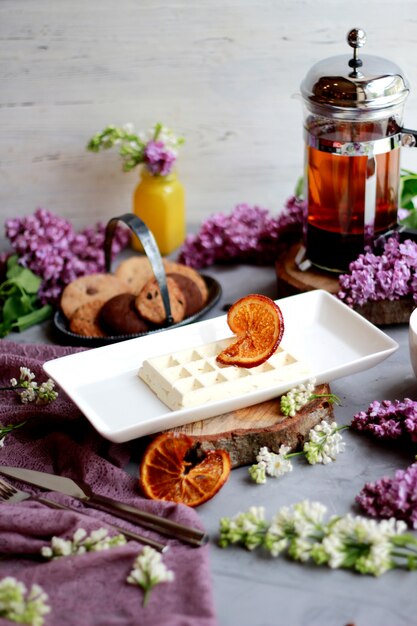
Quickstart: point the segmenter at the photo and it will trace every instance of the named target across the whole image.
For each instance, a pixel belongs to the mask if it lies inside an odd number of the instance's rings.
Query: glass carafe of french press
[[[353,56],[342,55],[323,60],[312,67],[301,85],[305,113],[304,126],[306,150],[305,161],[306,196],[308,207],[306,235],[306,256],[315,266],[332,271],[347,271],[350,262],[363,252],[365,246],[396,227],[400,176],[400,148],[402,144],[415,145],[415,132],[402,129],[404,103],[409,92],[408,82],[395,64],[383,58],[367,55],[359,57],[358,50],[365,44],[366,36],[362,29],[354,29],[348,33],[348,43],[353,49]]]

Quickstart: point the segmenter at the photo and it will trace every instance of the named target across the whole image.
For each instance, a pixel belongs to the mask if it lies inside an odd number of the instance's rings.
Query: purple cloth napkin
[[[24,485],[25,492],[43,495],[78,508],[80,513],[51,509],[33,500],[18,503],[0,504],[0,552],[4,555],[0,562],[0,578],[14,576],[28,587],[37,582],[48,595],[51,612],[45,616],[45,626],[75,625],[80,626],[215,626],[217,622],[214,611],[209,564],[209,547],[194,548],[138,527],[105,513],[87,507],[65,496],[49,493]],[[196,511],[185,506],[144,499],[140,496],[137,479],[123,470],[130,459],[139,460],[140,440],[126,444],[114,444],[102,438],[65,394],[59,390],[59,398],[49,405],[22,404],[14,391],[0,392],[0,424],[27,422],[24,426],[7,435],[4,447],[0,449],[0,464],[25,467],[64,475],[74,479],[84,479],[97,492],[195,527],[203,528]],[[50,561],[26,556],[38,555],[42,546],[50,545],[53,536],[72,538],[77,528],[83,528],[88,532],[106,526],[106,522],[147,535],[169,545],[170,549],[162,556],[166,566],[175,573],[175,581],[155,586],[146,608],[142,606],[143,592],[139,587],[125,583],[136,557],[142,549],[142,545],[130,540],[126,545],[99,552],[61,558]],[[44,361],[71,353],[80,349],[47,345],[20,344],[0,340],[0,386],[7,386],[11,378],[19,378],[19,367],[25,366],[35,373],[38,383],[47,379],[42,367]],[[0,617],[0,625],[12,623]]]

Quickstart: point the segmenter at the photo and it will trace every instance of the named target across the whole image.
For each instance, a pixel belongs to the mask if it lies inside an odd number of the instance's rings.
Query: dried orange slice
[[[140,467],[140,485],[145,495],[152,499],[166,500],[185,504],[191,507],[195,507],[212,498],[224,484],[229,476],[231,468],[231,463],[229,455],[225,450],[213,450],[206,452],[202,460],[191,460],[191,453],[194,441],[185,434],[177,433],[162,433],[149,444],[144,453]]]
[[[251,294],[236,301],[228,311],[227,321],[230,328],[237,336],[236,340],[217,356],[217,362],[226,365],[234,365],[247,368],[258,366],[268,359],[276,350],[282,338],[284,330],[284,322],[282,312],[276,303],[268,297],[257,294]]]

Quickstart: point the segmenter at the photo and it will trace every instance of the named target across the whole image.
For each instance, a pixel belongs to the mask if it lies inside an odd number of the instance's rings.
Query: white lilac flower
[[[255,483],[260,484],[266,484],[266,465],[263,461],[256,464],[252,465],[248,470],[250,476]]]
[[[45,558],[54,559],[67,556],[84,554],[88,552],[95,552],[104,550],[126,544],[126,538],[121,534],[113,536],[108,536],[108,530],[104,528],[94,530],[88,535],[84,528],[78,528],[74,534],[72,539],[66,539],[59,537],[53,537],[50,546],[46,546],[41,549],[41,553]]]
[[[393,519],[380,521],[346,515],[329,526],[329,534],[323,541],[323,546],[329,558],[329,567],[342,567],[346,560],[354,565],[355,569],[364,574],[371,574],[378,576],[394,566],[392,556],[393,546],[392,539],[406,531],[406,524]]]
[[[298,560],[308,560],[312,545],[308,538],[313,537],[321,536],[323,532],[323,519],[327,508],[318,503],[305,500],[291,507],[282,507],[274,517],[268,531],[266,539],[266,543],[273,556],[276,556],[285,549],[289,549],[289,555]]]
[[[312,502],[308,500],[303,500],[293,506],[293,512],[294,526],[297,533],[302,536],[312,535],[323,530],[324,518],[327,510],[325,506],[318,502]]]
[[[122,127],[126,134],[133,134],[135,131],[133,123],[129,122],[128,122],[124,124],[123,125]]]
[[[25,367],[20,367],[20,380],[22,381],[26,380],[29,382],[35,379],[35,375],[29,368]]]
[[[220,540],[219,542],[222,547],[235,543],[242,543],[247,549],[252,550],[263,544],[265,530],[267,526],[265,519],[264,507],[250,507],[248,512],[239,514],[233,518],[222,518],[220,521]]]
[[[126,580],[130,584],[139,585],[144,591],[144,597],[143,604],[146,605],[151,591],[158,584],[166,582],[171,582],[175,579],[174,572],[168,569],[162,560],[162,555],[149,546],[145,546],[134,562],[133,568]]]
[[[290,450],[290,446],[281,445],[277,454],[271,451],[266,447],[261,448],[256,458],[259,464],[264,463],[266,474],[272,477],[279,477],[292,470],[292,464],[286,457]]]
[[[48,402],[52,401],[56,399],[59,394],[54,390],[55,384],[53,380],[49,378],[46,382],[43,382],[40,386],[38,390],[38,399],[42,402]]]
[[[312,543],[303,537],[295,537],[291,543],[289,550],[290,556],[295,560],[303,562],[307,562],[310,558],[311,553]]]
[[[20,394],[20,398],[22,403],[24,404],[36,401],[37,399],[36,387],[36,383],[29,383],[26,389],[23,390]]]
[[[258,463],[251,466],[248,470],[250,477],[258,484],[262,484],[266,483],[266,476],[276,477],[280,477],[286,473],[292,471],[292,463],[284,457],[290,449],[289,447],[282,445],[279,450],[278,454],[271,452],[267,447],[263,447],[260,449],[256,459]]]
[[[305,443],[303,448],[307,461],[311,464],[321,463],[326,464],[334,461],[339,453],[344,451],[345,447],[342,437],[339,431],[346,427],[338,427],[337,423],[328,424],[324,419],[309,432],[309,440]]]
[[[23,583],[15,578],[10,576],[0,580],[0,617],[4,618],[13,622],[35,626],[42,626],[44,623],[44,616],[51,610],[47,603],[48,601],[48,596],[39,585],[33,584],[29,591]]]
[[[233,543],[239,543],[246,547],[263,547],[275,556],[285,552],[290,558],[303,562],[310,560],[319,565],[327,565],[331,568],[341,568],[352,569],[363,574],[378,576],[395,567],[405,567],[410,570],[417,569],[417,560],[416,555],[417,539],[406,532],[407,524],[391,519],[379,522],[348,514],[342,517],[333,516],[328,521],[324,520],[326,508],[322,504],[306,500],[289,507],[281,507],[269,525],[264,519],[264,509],[259,509],[259,518],[263,520],[257,524],[253,520],[255,508],[247,513],[242,513],[232,520],[225,518],[221,520],[220,545],[226,547]],[[252,523],[247,522],[252,518]]]
[[[281,397],[280,404],[282,413],[287,416],[294,417],[297,411],[301,409],[304,405],[308,403],[313,393],[315,386],[315,379],[312,379],[293,388]]]
[[[28,367],[21,366],[19,381],[15,378],[10,378],[10,388],[1,388],[0,390],[7,390],[11,388],[17,392],[20,397],[21,402],[25,404],[33,402],[42,403],[46,403],[54,401],[57,398],[58,394],[54,389],[55,384],[50,378],[39,386],[35,379],[35,375]]]
[[[290,452],[290,447],[281,444],[278,454],[270,452],[266,470],[268,475],[272,477],[280,477],[287,473],[292,471],[293,468],[290,460],[285,457]]]

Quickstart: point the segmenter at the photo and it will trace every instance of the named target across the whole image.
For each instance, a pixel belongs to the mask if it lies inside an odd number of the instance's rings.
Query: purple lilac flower
[[[230,260],[268,264],[273,263],[277,257],[277,248],[282,239],[290,233],[301,235],[306,215],[306,205],[302,200],[292,197],[287,202],[283,212],[277,217],[272,217],[267,210],[256,206],[252,207],[244,203],[237,205],[233,211],[228,215],[221,213],[215,214],[202,223],[200,230],[197,234],[187,236],[179,256],[179,261],[195,268],[201,268],[209,266],[217,262]]]
[[[417,402],[407,398],[402,401],[396,400],[392,402],[388,400],[372,402],[366,411],[361,411],[354,416],[351,425],[352,428],[359,431],[366,432],[380,439],[395,439],[404,438],[408,439],[412,442],[417,442]]]
[[[392,236],[385,243],[382,254],[378,255],[371,252],[369,248],[348,266],[350,273],[339,276],[340,289],[337,296],[350,306],[362,305],[369,301],[390,300],[397,300],[402,297],[411,295],[417,304],[417,244],[409,239],[402,243]]]
[[[176,153],[165,146],[164,142],[151,140],[146,144],[144,152],[144,162],[149,171],[154,175],[166,176],[170,173],[177,157]]]
[[[417,463],[414,463],[405,470],[397,470],[393,478],[384,477],[374,483],[366,483],[362,490],[356,498],[356,500],[368,515],[381,518],[389,518],[394,517],[398,520],[402,520],[409,524],[412,528],[417,528]]]
[[[44,209],[38,208],[32,216],[10,219],[5,222],[5,232],[14,250],[18,255],[20,264],[30,269],[43,280],[38,294],[42,302],[56,304],[65,285],[82,275],[105,271],[104,249],[105,225],[99,222],[93,227],[89,227],[78,233],[74,231],[70,222]],[[116,254],[127,245],[130,238],[129,231],[123,228],[118,228],[113,240],[112,253]]]

